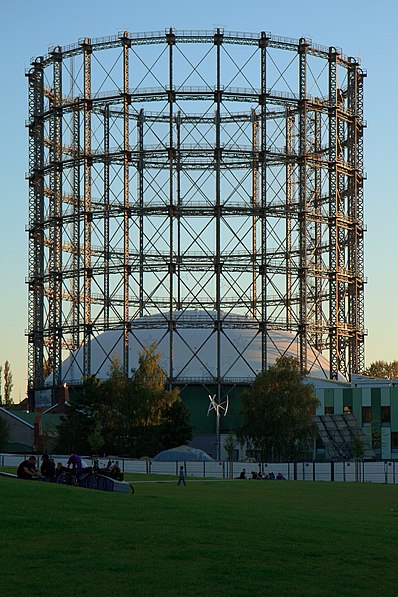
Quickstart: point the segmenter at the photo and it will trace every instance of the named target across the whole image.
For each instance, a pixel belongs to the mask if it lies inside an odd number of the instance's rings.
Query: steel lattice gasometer
[[[249,329],[261,348],[261,366],[266,367],[275,329],[290,334],[302,367],[309,371],[325,357],[330,379],[362,370],[364,330],[363,280],[363,72],[355,59],[345,57],[339,49],[319,46],[306,39],[295,40],[270,35],[217,31],[174,31],[134,34],[125,32],[115,37],[82,40],[72,46],[51,48],[48,54],[33,60],[27,73],[29,88],[29,394],[44,388],[49,370],[53,389],[59,387],[67,376],[63,363],[67,357],[78,367],[78,377],[96,373],[91,350],[102,332],[116,329],[125,371],[130,372],[129,342],[138,340],[138,330],[154,321],[167,348],[167,372],[171,385],[184,378],[184,363],[175,366],[175,347],[184,328],[201,328],[201,347],[185,344],[186,366],[210,340],[215,345],[214,370],[205,372],[220,389],[226,376],[223,348],[228,342],[228,329]],[[236,358],[250,363],[250,342],[234,347]],[[113,348],[103,352],[101,364],[111,357]]]

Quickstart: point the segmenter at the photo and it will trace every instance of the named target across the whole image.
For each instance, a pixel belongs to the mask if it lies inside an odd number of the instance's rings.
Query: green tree
[[[9,440],[10,432],[8,423],[5,419],[0,416],[0,450],[2,450],[5,446]]]
[[[102,434],[99,426],[96,426],[93,430],[89,435],[87,439],[89,444],[91,448],[92,454],[99,454],[100,450],[104,447],[105,442],[104,438]]]
[[[291,357],[281,357],[274,365],[258,374],[250,390],[246,391],[242,396],[244,424],[239,433],[239,438],[242,443],[246,442],[248,446],[259,452],[262,461],[268,461],[295,460],[302,457],[310,451],[312,447],[311,442],[316,434],[316,428],[312,421],[318,402],[313,392],[312,386],[304,383],[297,360]]]
[[[190,422],[190,415],[186,406],[178,396],[174,402],[170,406],[166,408],[162,416],[162,422],[159,429],[160,437],[160,444],[159,449],[164,450],[187,444],[192,438],[192,426]]]
[[[371,363],[362,373],[364,375],[373,378],[381,378],[394,379],[398,378],[398,361],[393,361],[389,362],[381,360],[378,360]]]
[[[351,441],[351,451],[353,456],[355,460],[355,481],[358,482],[359,478],[359,461],[363,458],[365,450],[364,443],[361,437],[359,430],[356,431]]]
[[[159,363],[160,359],[160,355],[156,352],[156,345],[152,344],[149,348],[144,348],[139,357],[139,366],[137,370],[133,371],[132,378],[133,391],[132,400],[132,415],[137,426],[159,425],[162,421],[164,411],[174,403],[179,398],[179,392],[175,390],[168,391],[165,389],[166,373]]]
[[[166,446],[171,447],[184,443],[191,437],[192,431],[187,425],[187,412],[183,404],[176,404],[179,400],[179,390],[175,388],[171,390],[165,389],[166,377],[166,372],[160,365],[160,356],[156,349],[155,343],[141,351],[139,358],[139,366],[132,374],[131,409],[130,413],[131,427],[131,442],[136,456],[151,455],[161,450]]]
[[[236,444],[236,438],[235,434],[231,431],[230,431],[224,443],[224,450],[226,451],[228,459],[231,463],[233,461],[235,452]]]
[[[91,452],[90,445],[88,439],[93,430],[92,420],[85,414],[78,409],[74,399],[71,399],[67,416],[62,416],[57,429],[58,433],[54,451],[60,453],[69,454],[73,451],[83,454],[87,454]]]
[[[13,386],[13,376],[11,370],[10,364],[7,359],[4,364],[4,405],[6,409],[10,409],[13,403],[11,395]]]
[[[166,447],[172,447],[191,439],[192,431],[189,422],[189,415],[184,405],[180,402],[178,389],[165,390],[166,373],[159,365],[160,356],[156,351],[155,344],[142,351],[139,358],[139,365],[130,379],[124,372],[119,359],[112,360],[108,379],[103,384],[93,377],[86,379],[81,392],[76,398],[70,401],[70,415],[63,420],[59,432],[61,445],[74,446],[81,451],[90,451],[103,439],[101,447],[105,452],[136,456],[151,455]]]

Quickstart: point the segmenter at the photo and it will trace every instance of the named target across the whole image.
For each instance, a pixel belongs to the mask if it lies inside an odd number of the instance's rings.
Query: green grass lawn
[[[396,557],[398,542],[398,487],[390,485],[308,482],[226,481],[188,481],[187,488],[176,483],[135,483],[135,495],[116,494],[0,477],[0,548],[1,552],[0,595],[7,597],[20,596],[133,596],[290,596],[398,596]]]

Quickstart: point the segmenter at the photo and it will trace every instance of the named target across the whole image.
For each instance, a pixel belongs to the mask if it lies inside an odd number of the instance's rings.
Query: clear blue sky
[[[203,0],[199,2],[155,0],[151,2],[87,0],[61,3],[44,0],[21,0],[2,3],[0,11],[1,121],[0,170],[1,175],[0,198],[1,205],[0,230],[1,255],[0,262],[0,364],[9,359],[14,377],[13,398],[15,402],[24,397],[27,376],[26,365],[27,289],[25,283],[27,272],[27,185],[24,177],[27,170],[27,134],[24,125],[27,118],[27,87],[24,71],[29,65],[31,57],[45,54],[50,44],[66,45],[75,42],[81,37],[98,37],[117,34],[118,30],[139,31],[162,30],[171,26],[177,29],[212,29],[219,26],[227,30],[255,32],[263,30],[286,37],[309,37],[316,43],[341,47],[346,55],[359,57],[368,74],[365,84],[365,117],[368,122],[365,139],[365,166],[368,177],[365,188],[365,219],[368,229],[365,239],[365,274],[369,280],[366,289],[366,327],[369,332],[366,343],[367,363],[379,359],[391,360],[398,359],[398,348],[394,345],[398,334],[398,318],[396,312],[398,285],[395,265],[398,254],[398,237],[396,229],[398,219],[397,182],[397,119],[394,112],[398,89],[396,41],[397,37],[398,5],[395,0],[337,0],[330,2],[286,0],[279,2],[264,0],[245,2],[230,0]]]

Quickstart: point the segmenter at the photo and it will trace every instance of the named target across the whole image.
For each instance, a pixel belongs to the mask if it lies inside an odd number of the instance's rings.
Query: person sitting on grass
[[[50,481],[54,481],[55,469],[55,464],[53,460],[47,455],[49,454],[43,454],[42,459],[42,466],[41,464],[40,472],[44,480]]]
[[[245,467],[241,472],[239,476],[239,479],[246,479],[246,472]]]
[[[116,480],[123,481],[124,477],[119,465],[119,461],[116,460],[111,467],[110,472],[110,474],[109,472],[111,478]]]
[[[34,456],[30,456],[28,459],[20,463],[17,470],[17,477],[21,479],[30,479],[30,480],[38,478],[36,468],[36,459]]]
[[[58,462],[55,471],[55,480],[57,480],[62,473],[66,470],[64,466],[63,466],[61,462]]]

